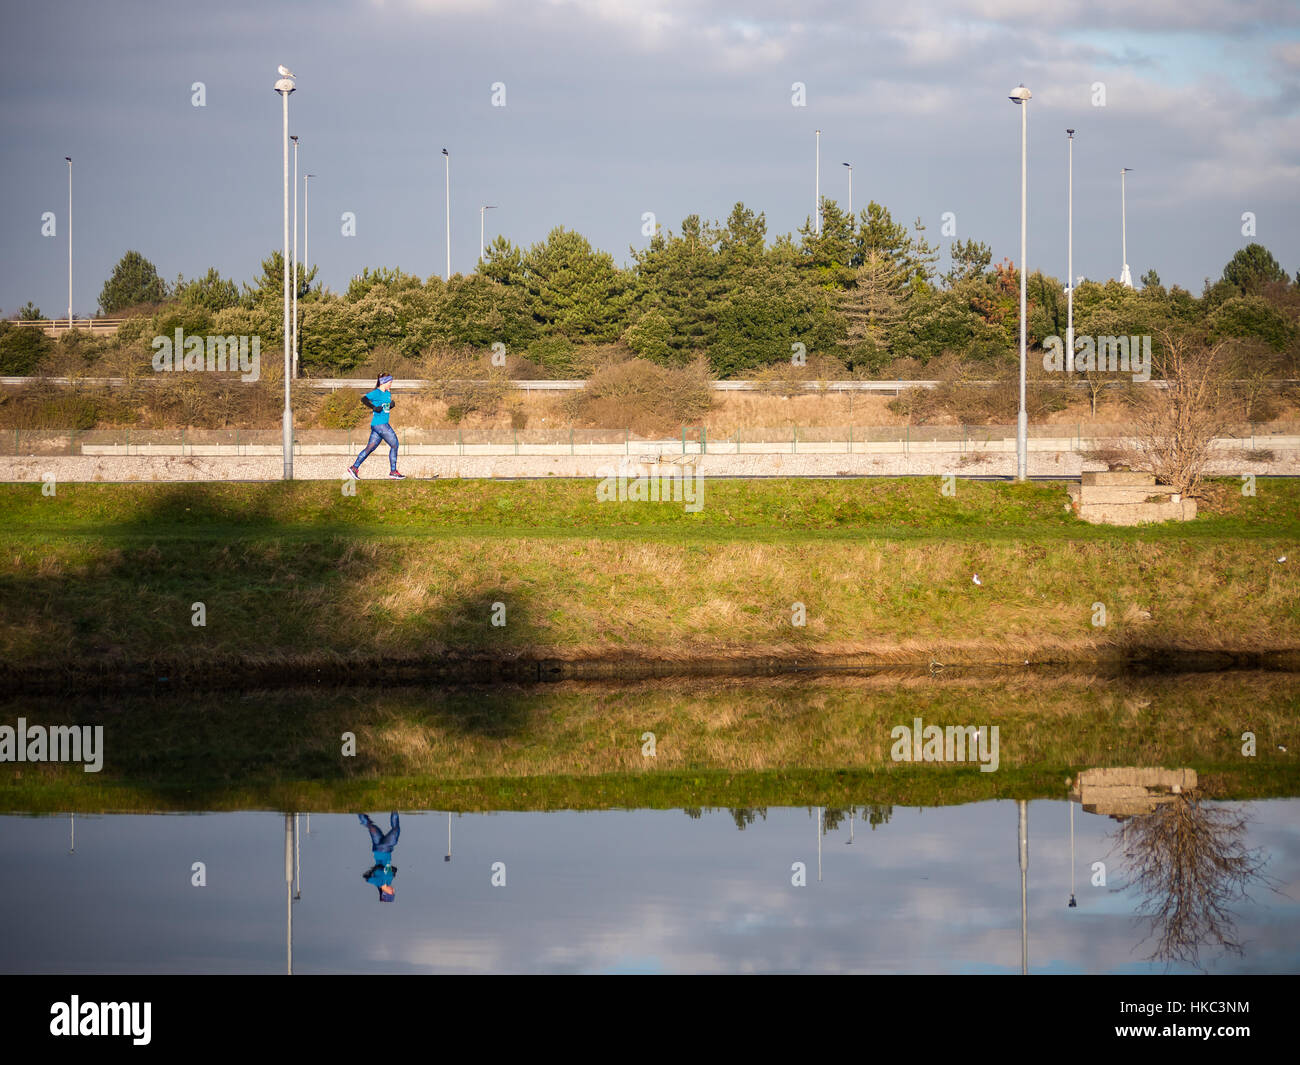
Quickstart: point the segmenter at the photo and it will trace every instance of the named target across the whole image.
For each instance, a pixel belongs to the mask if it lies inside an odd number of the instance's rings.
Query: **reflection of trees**
[[[892,805],[876,805],[872,804],[863,808],[861,817],[868,822],[873,831],[878,825],[888,823],[892,815]]]
[[[874,830],[878,825],[889,823],[894,808],[890,805],[868,805],[863,807],[827,807],[824,812],[823,835],[841,826],[852,811]],[[727,808],[738,829],[743,830],[760,818],[766,820],[767,807],[754,808]],[[683,812],[691,819],[700,819],[705,812],[711,813],[714,808],[683,808]]]
[[[1266,860],[1261,850],[1249,850],[1245,844],[1246,816],[1237,808],[1209,804],[1180,795],[1158,805],[1152,813],[1127,819],[1113,837],[1125,860],[1141,900],[1137,909],[1138,917],[1150,922],[1150,932],[1144,941],[1155,940],[1150,960],[1180,961],[1198,965],[1200,944],[1212,943],[1225,951],[1240,954],[1232,908],[1234,903],[1249,899],[1248,889],[1252,881],[1261,877]]]
[[[892,814],[892,806],[884,805],[869,805],[861,808],[853,807],[842,808],[828,807],[824,810],[823,834],[829,833],[842,825],[851,812],[855,812],[860,819],[870,824],[872,829],[881,824],[888,823]]]

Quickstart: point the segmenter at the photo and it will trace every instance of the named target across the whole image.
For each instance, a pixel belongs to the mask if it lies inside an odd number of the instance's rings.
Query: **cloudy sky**
[[[822,881],[817,880],[817,823],[810,809],[773,808],[741,832],[725,810],[690,819],[680,811],[460,814],[453,820],[453,861],[445,863],[446,819],[437,813],[403,814],[395,853],[397,903],[386,907],[361,876],[372,863],[368,838],[353,814],[319,814],[299,821],[300,902],[294,905],[294,966],[299,973],[500,972],[1018,972],[1021,961],[1017,806],[1000,801],[934,809],[898,808],[875,830],[857,821],[852,846],[847,820],[822,838]],[[29,918],[9,925],[0,944],[0,972],[278,972],[285,966],[284,817],[274,812],[243,812],[200,816],[77,816],[74,854],[68,817],[0,817],[0,904]],[[1060,800],[1028,803],[1027,919],[1032,972],[1162,972],[1166,966],[1148,961],[1147,926],[1134,917],[1138,896],[1114,847],[1115,821],[1075,809],[1075,909],[1066,907],[1071,888],[1068,805]],[[1300,954],[1300,799],[1243,803],[1250,822],[1243,844],[1266,855],[1272,885],[1252,884],[1252,901],[1234,905],[1234,933],[1244,952],[1227,956],[1205,944],[1200,961],[1209,973],[1295,972]],[[805,865],[806,886],[792,886],[794,862]],[[192,886],[195,861],[204,862],[206,885]],[[30,890],[33,867],[45,870],[40,894]],[[492,886],[493,863],[504,863],[505,885]],[[1106,863],[1106,884],[1095,883],[1094,862]],[[370,812],[387,829],[387,812]],[[153,870],[144,891],[141,869]]]
[[[1020,115],[1006,95],[1020,81],[1029,87],[1029,267],[1066,275],[1066,127],[1075,127],[1075,273],[1102,280],[1121,270],[1119,169],[1128,165],[1128,258],[1135,279],[1148,268],[1195,291],[1244,243],[1242,214],[1252,212],[1258,236],[1290,272],[1300,267],[1300,6],[1288,0],[1091,0],[1086,4],[996,0],[890,3],[769,0],[315,0],[146,3],[52,0],[9,10],[0,51],[3,213],[0,217],[0,314],[33,300],[48,315],[67,314],[67,155],[73,156],[73,313],[92,313],[110,268],[129,247],[148,256],[166,279],[217,269],[245,281],[282,238],[281,101],[272,90],[280,62],[299,75],[290,104],[291,131],[301,136],[300,175],[311,172],[309,257],[336,291],[365,266],[397,266],[426,277],[445,268],[443,147],[451,152],[451,269],[468,273],[478,257],[479,206],[492,203],[487,230],[527,246],[559,224],[579,230],[622,263],[643,243],[643,215],[674,231],[689,212],[722,219],[737,200],[766,213],[770,236],[796,230],[814,209],[815,130],[821,129],[822,194],[847,200],[847,162],[853,163],[855,207],[875,198],[902,220],[921,218],[946,255],[945,212],[952,212],[958,237],[985,240],[998,258],[1018,256]],[[41,236],[44,213],[53,212],[56,236]],[[355,236],[342,235],[344,212],[355,215]]]

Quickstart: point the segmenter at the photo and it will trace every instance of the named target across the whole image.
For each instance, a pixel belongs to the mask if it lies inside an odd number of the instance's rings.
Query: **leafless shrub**
[[[576,421],[605,428],[627,428],[639,434],[654,434],[673,429],[704,414],[712,404],[708,366],[703,359],[684,367],[666,367],[638,358],[607,364],[589,377],[584,388],[569,394],[564,401],[564,411]]]
[[[810,355],[802,366],[784,361],[761,368],[751,375],[760,394],[776,396],[791,397],[816,392],[825,393],[827,382],[848,377],[847,370],[842,361],[818,355]]]
[[[419,365],[419,374],[428,381],[422,393],[428,398],[445,403],[452,421],[458,421],[468,413],[478,412],[490,415],[496,413],[514,389],[506,367],[492,365],[491,357],[468,350],[436,346],[426,350]]]
[[[1201,341],[1165,333],[1160,349],[1152,355],[1153,378],[1163,378],[1168,387],[1150,389],[1136,416],[1136,435],[1130,450],[1133,467],[1153,473],[1159,482],[1186,496],[1198,496],[1213,441],[1231,422],[1230,388],[1225,371],[1225,349],[1222,343],[1210,346]]]

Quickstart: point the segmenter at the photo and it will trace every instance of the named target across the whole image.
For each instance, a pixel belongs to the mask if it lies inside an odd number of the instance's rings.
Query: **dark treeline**
[[[766,217],[738,203],[722,224],[688,216],[677,231],[659,231],[624,270],[575,231],[559,228],[526,250],[498,236],[473,274],[423,280],[398,269],[366,269],[339,295],[315,282],[316,269],[302,266],[299,280],[302,372],[322,376],[345,374],[380,354],[414,362],[439,347],[488,351],[496,343],[544,376],[573,376],[591,367],[590,351],[611,348],[669,367],[704,360],[714,377],[748,376],[790,362],[802,353],[817,376],[933,377],[935,360],[995,376],[1018,352],[1018,272],[1011,262],[994,263],[985,243],[958,239],[949,246],[951,269],[939,273],[940,251],[928,240],[919,219],[910,229],[874,202],[854,217],[827,201],[820,235],[808,223],[796,234],[768,239]],[[1134,290],[1114,282],[1083,282],[1075,292],[1075,334],[1160,336],[1164,331],[1199,331],[1207,338],[1239,340],[1260,372],[1296,377],[1300,353],[1300,276],[1293,280],[1261,244],[1241,248],[1198,296],[1177,286],[1166,288],[1152,269]],[[101,312],[131,315],[117,342],[147,352],[149,339],[182,328],[190,334],[260,335],[264,350],[282,344],[283,259],[278,251],[263,261],[261,275],[242,287],[210,270],[202,278],[165,284],[144,256],[129,251],[102,288]],[[1035,270],[1027,279],[1029,344],[1066,333],[1066,295],[1061,280]],[[42,340],[0,327],[0,373],[30,373],[42,363]],[[30,303],[18,316],[40,317]]]

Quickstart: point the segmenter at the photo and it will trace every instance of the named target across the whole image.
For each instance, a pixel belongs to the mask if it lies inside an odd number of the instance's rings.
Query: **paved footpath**
[[[655,456],[632,454],[522,455],[437,455],[400,453],[400,468],[410,479],[447,478],[600,478],[618,475],[621,467],[626,476],[781,477],[890,476],[1015,476],[1015,452],[926,451],[909,454],[724,454]],[[283,479],[283,458],[277,454],[0,456],[0,482],[41,482],[50,475],[62,482],[189,481],[271,481]],[[1210,473],[1237,477],[1242,474],[1300,476],[1300,450],[1275,450],[1271,462],[1246,461],[1242,453],[1226,453],[1212,463]],[[1027,469],[1031,477],[1077,478],[1082,471],[1106,468],[1071,451],[1030,450]],[[301,454],[294,459],[294,479],[343,481],[347,476],[348,456]],[[361,481],[388,480],[387,450],[380,448],[361,469]]]

